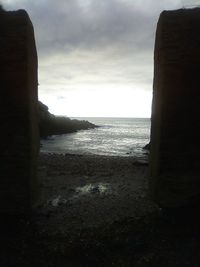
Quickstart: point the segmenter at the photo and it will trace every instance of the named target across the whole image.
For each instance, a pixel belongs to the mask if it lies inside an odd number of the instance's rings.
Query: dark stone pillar
[[[173,11],[164,11],[160,17],[157,28],[154,60],[155,64],[152,115],[150,173],[151,177],[150,184],[151,193],[155,201],[163,207],[178,207],[188,205],[189,203],[196,202],[200,194],[200,175],[199,171],[200,163],[200,8],[194,9],[185,9]]]
[[[37,55],[34,37],[34,32],[32,24],[27,13],[22,10],[14,12],[1,12],[0,15],[0,100],[1,131],[0,160],[1,164],[0,171],[0,213],[11,215],[15,215],[28,214],[37,197],[36,164],[39,147],[38,122],[37,117],[38,113],[37,108],[37,88],[38,84],[37,71]]]

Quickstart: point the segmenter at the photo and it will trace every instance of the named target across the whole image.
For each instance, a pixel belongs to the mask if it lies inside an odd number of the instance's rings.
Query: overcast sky
[[[175,0],[62,0],[2,0],[1,2],[7,10],[26,9],[29,14],[34,26],[39,62],[39,99],[49,106],[51,112],[71,116],[107,116],[130,117],[150,117],[153,73],[153,53],[156,25],[160,12],[165,9],[177,9],[192,1]]]

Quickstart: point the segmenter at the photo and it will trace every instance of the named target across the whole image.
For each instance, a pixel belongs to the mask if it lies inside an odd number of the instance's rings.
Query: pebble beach
[[[52,232],[70,233],[75,235],[84,228],[94,228],[130,217],[138,218],[148,213],[157,208],[149,198],[148,189],[148,164],[147,160],[138,160],[132,157],[118,157],[91,155],[59,154],[49,154],[41,153],[39,160],[38,175],[40,183],[41,193],[40,198],[39,213],[44,220],[39,220],[42,228]],[[48,218],[47,222],[44,218]]]

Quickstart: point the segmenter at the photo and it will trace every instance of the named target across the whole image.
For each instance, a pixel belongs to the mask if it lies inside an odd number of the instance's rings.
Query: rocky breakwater
[[[41,102],[39,100],[39,120],[40,136],[41,138],[45,138],[51,135],[57,135],[75,132],[79,130],[83,130],[96,128],[97,126],[85,120],[70,119],[70,118],[63,116],[56,116],[50,113],[47,106]]]

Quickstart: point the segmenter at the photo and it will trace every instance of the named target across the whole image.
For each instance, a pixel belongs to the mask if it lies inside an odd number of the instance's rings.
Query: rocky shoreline
[[[92,155],[82,155],[68,154],[62,155],[41,153],[40,156],[38,174],[42,188],[41,203],[42,208],[41,213],[51,213],[51,218],[43,225],[43,229],[49,227],[51,232],[55,230],[55,218],[57,222],[56,232],[62,232],[70,230],[71,233],[76,232],[76,227],[80,228],[89,227],[96,227],[106,223],[110,224],[116,220],[120,220],[130,216],[140,217],[154,209],[155,205],[149,200],[147,192],[148,182],[146,178],[147,172],[147,163],[144,161],[139,161],[132,157],[112,157]],[[64,216],[65,220],[65,225],[59,224]]]
[[[180,216],[166,214],[151,201],[148,192],[148,163],[140,161],[132,157],[109,157],[105,156],[62,154],[64,155],[40,153],[38,164],[38,177],[40,185],[40,200],[33,213],[31,221],[21,220],[17,231],[12,229],[7,221],[5,225],[0,227],[2,231],[1,236],[0,266],[17,266],[78,267],[93,266],[102,267],[106,266],[143,267],[176,267],[197,266],[200,261],[199,250],[200,239],[199,222],[196,217],[189,216],[184,213]]]
[[[53,135],[57,135],[75,132],[80,130],[84,130],[96,128],[97,126],[85,120],[81,120],[71,119],[67,117],[63,116],[56,116],[50,113],[47,106],[41,102],[39,100],[38,104],[39,110],[39,123],[40,137],[42,138],[46,138],[49,136]]]

